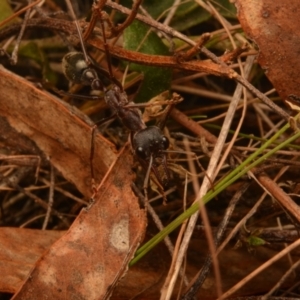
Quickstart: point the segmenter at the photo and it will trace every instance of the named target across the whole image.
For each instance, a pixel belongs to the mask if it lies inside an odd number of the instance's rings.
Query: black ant
[[[142,118],[141,112],[134,103],[129,101],[126,93],[123,88],[122,84],[113,76],[110,60],[110,55],[106,39],[104,26],[101,12],[98,12],[103,35],[103,41],[105,48],[105,52],[108,62],[108,72],[98,67],[89,57],[86,52],[80,28],[76,20],[75,15],[71,6],[67,1],[72,17],[75,22],[79,36],[82,49],[83,52],[71,52],[65,55],[63,59],[63,66],[65,75],[71,82],[89,86],[94,90],[98,90],[104,93],[104,100],[110,108],[113,113],[122,123],[126,128],[130,130],[130,141],[133,152],[144,169],[147,170],[146,182],[148,174],[152,171],[162,189],[168,186],[170,179],[170,175],[167,166],[167,162],[166,151],[169,146],[169,141],[158,126],[151,126],[147,127]],[[112,83],[111,87],[107,88],[100,79],[98,73],[104,74]],[[92,165],[93,153],[93,142],[92,140],[91,165],[92,178],[94,178]]]

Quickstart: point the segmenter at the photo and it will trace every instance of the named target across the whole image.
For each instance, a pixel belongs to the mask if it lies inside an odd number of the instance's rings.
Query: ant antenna
[[[116,83],[117,79],[114,76],[112,71],[111,60],[111,56],[109,51],[106,37],[105,33],[105,29],[103,20],[102,16],[102,12],[99,12],[99,10],[97,10],[97,13],[99,16],[100,23],[103,37],[103,43],[105,51],[106,59],[107,57],[108,68],[109,78],[112,82]],[[121,90],[122,93],[124,91],[123,87],[120,83],[118,84],[117,84]]]
[[[66,4],[73,20],[75,22],[76,28],[78,32],[79,37],[82,50],[82,51],[84,55],[85,60],[88,65],[90,64],[90,61],[87,54],[83,39],[82,34],[82,32],[76,17],[74,11],[74,10],[70,1],[71,0],[65,0],[66,2]]]

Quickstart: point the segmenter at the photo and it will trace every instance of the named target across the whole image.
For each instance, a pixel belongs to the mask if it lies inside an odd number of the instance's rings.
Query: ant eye
[[[135,150],[137,156],[143,159],[146,159],[147,157],[146,153],[143,147],[141,147],[141,146],[137,148],[136,151]]]
[[[168,149],[169,145],[169,141],[167,137],[163,136],[162,138],[162,142],[164,149],[164,150]]]

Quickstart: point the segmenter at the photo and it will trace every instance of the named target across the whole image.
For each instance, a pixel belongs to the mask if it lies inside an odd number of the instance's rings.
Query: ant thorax
[[[147,127],[142,119],[142,115],[141,111],[137,108],[129,106],[135,104],[132,102],[128,102],[128,97],[126,92],[120,90],[118,86],[115,86],[111,89],[105,92],[105,100],[107,104],[115,115],[116,115],[126,128],[133,132],[138,132]]]

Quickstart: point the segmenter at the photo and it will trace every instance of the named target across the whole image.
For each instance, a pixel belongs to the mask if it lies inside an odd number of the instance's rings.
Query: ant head
[[[164,151],[168,149],[169,145],[169,141],[167,137],[164,136],[159,128],[155,126],[151,126],[139,131],[134,135],[132,143],[135,154],[141,159],[145,161],[149,162],[151,156],[152,154],[153,159],[164,156]]]
[[[169,141],[167,137],[163,135],[160,129],[156,126],[152,126],[143,129],[139,131],[133,136],[132,141],[132,145],[135,153],[142,166],[146,169],[151,168],[156,178],[163,188],[165,188],[168,186],[170,179],[169,171],[167,167],[167,161],[165,151],[169,146]]]
[[[74,83],[81,84],[89,86],[94,90],[98,90],[104,88],[101,82],[95,69],[91,67],[89,63],[85,59],[84,53],[80,52],[70,52],[64,56],[62,63],[63,65],[63,69],[64,73],[68,80]]]

